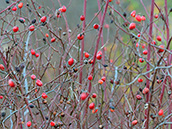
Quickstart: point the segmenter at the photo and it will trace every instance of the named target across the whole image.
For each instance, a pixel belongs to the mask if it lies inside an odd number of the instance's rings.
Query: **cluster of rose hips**
[[[39,57],[39,53],[36,53],[34,49],[31,49],[31,55],[36,55],[34,56]]]

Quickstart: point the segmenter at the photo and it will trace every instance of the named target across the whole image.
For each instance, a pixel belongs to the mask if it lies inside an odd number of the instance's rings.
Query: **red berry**
[[[43,84],[41,80],[37,79],[36,82],[37,86],[41,87]]]
[[[96,56],[98,60],[101,60],[102,59],[102,55],[101,54],[97,54],[97,56]]]
[[[109,2],[112,2],[114,0],[109,0]]]
[[[145,55],[147,55],[148,51],[146,50],[144,50],[143,53]]]
[[[31,50],[31,54],[34,55],[35,55],[35,52],[32,48]]]
[[[37,79],[36,78],[36,77],[33,73],[31,76],[32,81],[33,80]]]
[[[142,96],[140,95],[136,95],[137,100],[141,100],[142,98]]]
[[[135,23],[130,23],[129,28],[131,30],[135,29],[136,25]]]
[[[93,27],[94,29],[98,29],[99,27],[99,25],[98,24],[94,24]]]
[[[160,53],[164,51],[164,45],[160,45],[159,47],[163,49],[159,49],[158,52]]]
[[[158,113],[159,116],[162,116],[164,113],[162,109],[160,109]]]
[[[45,22],[47,18],[48,17],[44,16],[40,19],[41,22]]]
[[[104,27],[104,28],[108,29],[109,28],[109,24],[105,24]]]
[[[140,37],[140,34],[136,35],[139,37]]]
[[[96,104],[92,103],[89,105],[89,107],[91,110],[94,109],[95,105]]]
[[[81,21],[84,21],[85,20],[85,16],[83,15],[81,15],[80,18]]]
[[[154,41],[152,42],[151,43],[151,44],[156,45],[156,42]]]
[[[142,22],[140,21],[142,20],[140,15],[136,15],[136,17],[135,17],[138,22]]]
[[[0,64],[0,68],[3,72],[5,68],[4,69],[4,65]]]
[[[135,17],[136,13],[136,11],[135,10],[131,12],[131,16],[134,17]]]
[[[49,37],[49,34],[47,33],[44,35],[47,37]]]
[[[139,43],[136,43],[136,47],[139,47]]]
[[[135,125],[139,122],[137,120],[133,120],[132,123],[132,125]]]
[[[17,32],[19,29],[19,27],[18,26],[14,26],[13,28],[13,32]]]
[[[27,124],[28,128],[29,127],[32,125],[31,121],[28,121]]]
[[[149,88],[145,87],[142,92],[144,93],[142,94],[147,94],[149,92]]]
[[[29,28],[29,31],[34,31],[35,28],[32,24]]]
[[[68,61],[68,63],[70,66],[73,65],[74,61],[73,57],[72,59],[71,57]]]
[[[99,84],[103,84],[103,80],[99,80],[98,82]]]
[[[78,34],[77,37],[78,40],[82,40],[84,37],[84,35],[82,34]]]
[[[118,6],[120,4],[120,0],[117,0],[116,3]]]
[[[42,98],[45,99],[48,97],[46,93],[42,93]]]
[[[39,6],[38,9],[41,9],[43,7]]]
[[[85,57],[88,58],[89,58],[89,55],[86,51],[85,53]]]
[[[3,96],[0,95],[0,99],[3,99]]]
[[[16,11],[17,9],[17,7],[15,5],[12,9],[12,11]]]
[[[139,78],[138,77],[138,82],[143,82],[143,79]]]
[[[142,63],[145,61],[141,58],[139,58],[139,61]]]
[[[35,56],[38,57],[39,57],[39,53],[36,53]]]
[[[9,79],[8,83],[10,87],[15,87],[15,84],[13,80],[11,79]]]
[[[92,113],[96,113],[98,110],[98,108],[94,108],[92,111]]]
[[[18,4],[18,7],[21,8],[23,7],[23,3],[22,2]]]
[[[161,37],[159,36],[157,36],[157,40],[160,41],[161,41]]]
[[[82,92],[80,96],[81,100],[85,100],[87,97],[87,95],[84,91],[83,94]]]
[[[157,19],[159,16],[156,14],[154,17]]]
[[[55,126],[55,122],[51,121],[50,124],[51,126]]]
[[[66,6],[63,5],[61,8],[61,12],[66,12],[67,8],[66,10]]]
[[[51,42],[55,42],[57,40],[53,37],[51,40]]]
[[[97,94],[96,96],[96,93],[93,93],[92,96],[92,98],[96,98]]]
[[[142,48],[145,48],[146,44],[142,44]]]
[[[146,20],[145,16],[141,16],[141,20],[144,21]]]
[[[106,79],[106,78],[104,75],[101,79],[104,83]]]
[[[89,75],[88,78],[88,80],[92,80],[93,79],[92,75]]]
[[[98,54],[102,55],[102,51],[100,51],[96,54]]]
[[[93,62],[93,60],[89,59],[89,64],[92,64]]]

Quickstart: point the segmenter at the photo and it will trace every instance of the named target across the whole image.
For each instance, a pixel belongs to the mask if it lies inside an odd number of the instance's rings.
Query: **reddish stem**
[[[84,45],[84,38],[81,43],[81,50],[80,63],[81,69],[80,70],[79,79],[79,83],[82,84],[82,76],[83,66],[82,68],[83,63],[83,59]],[[86,19],[86,8],[87,0],[84,0],[84,7],[83,14]],[[84,32],[85,31],[86,21],[85,19],[83,22],[82,32]]]
[[[151,8],[150,21],[151,25],[150,23],[149,34],[149,42],[151,42],[152,36],[153,27],[153,23],[154,9],[154,0],[152,0],[151,3]],[[147,120],[146,121],[146,129],[150,128],[149,127],[149,111],[147,110],[145,110],[145,115]],[[148,46],[148,50],[147,61],[149,62],[150,61],[151,51],[150,47],[151,47],[149,43]],[[146,97],[146,103],[150,102],[149,101],[149,92]],[[149,88],[149,85],[150,83],[148,79],[146,81],[146,87]],[[145,70],[149,71],[150,70],[150,66],[147,62],[147,69]],[[149,78],[150,77],[150,73],[147,73],[147,77]]]
[[[14,5],[15,5],[21,1],[22,0],[19,0],[15,2],[9,6],[5,9],[0,12],[0,14],[12,7]]]
[[[94,74],[94,70],[96,58],[96,55],[97,53],[100,40],[103,28],[103,26],[106,14],[109,2],[109,0],[107,0],[103,14],[102,18],[101,19],[100,27],[98,35],[98,39],[97,40],[95,49],[93,57],[92,69],[91,74],[93,75]],[[88,109],[88,103],[89,99],[88,98],[85,112],[84,117],[87,115]],[[89,81],[89,84],[88,91],[90,94],[92,87],[91,81]]]

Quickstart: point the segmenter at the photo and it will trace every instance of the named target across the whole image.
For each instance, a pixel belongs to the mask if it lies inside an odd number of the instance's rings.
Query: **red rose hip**
[[[47,18],[45,17],[47,16],[43,16],[40,20],[41,22],[45,22]]]
[[[158,52],[160,53],[164,51],[164,45],[160,45],[159,47],[163,49],[159,49]]]
[[[141,100],[142,99],[141,95],[136,95],[137,100]]]
[[[131,16],[134,17],[135,17],[136,13],[136,11],[134,9],[131,13]]]
[[[48,97],[46,93],[42,93],[42,98],[45,99]]]
[[[158,113],[159,116],[162,116],[164,113],[162,109],[160,109]]]
[[[135,125],[139,122],[137,120],[133,120],[132,123],[132,125]]]
[[[93,78],[92,74],[91,76],[90,74],[88,77],[88,80],[90,80],[90,82]]]
[[[41,87],[43,84],[41,80],[37,79],[36,82],[37,86]]]
[[[73,65],[74,61],[73,57],[72,59],[71,57],[68,61],[68,63],[70,66]]]
[[[82,40],[84,37],[84,35],[82,34],[78,34],[77,37],[78,40]]]
[[[86,51],[85,53],[85,57],[88,58],[89,58],[89,55]]]
[[[32,24],[29,28],[29,31],[34,31],[35,28]]]
[[[136,25],[135,23],[130,23],[129,28],[131,30],[135,29]]]
[[[35,55],[35,52],[32,48],[31,50],[31,54],[34,55]]]
[[[157,40],[160,41],[161,41],[161,37],[159,36],[157,36]]]
[[[84,15],[81,15],[80,18],[81,21],[84,21],[85,19]]]
[[[13,32],[17,32],[19,29],[19,27],[18,26],[14,26],[13,28]]]
[[[92,98],[96,98],[97,94],[96,96],[96,93],[93,93],[92,96]]]
[[[29,127],[32,125],[31,121],[28,121],[27,124],[28,128]]]
[[[91,110],[94,109],[95,105],[96,104],[92,103],[89,105],[89,107]]]
[[[33,80],[37,79],[36,78],[36,77],[33,73],[31,76],[32,81]]]
[[[0,70],[4,71],[5,68],[4,65],[0,64]]]
[[[13,80],[11,79],[9,79],[8,83],[10,87],[15,87],[15,84]]]
[[[99,27],[99,25],[98,24],[94,24],[93,27],[94,29],[98,29]]]
[[[87,95],[84,91],[82,94],[81,92],[80,98],[81,100],[85,100],[87,97]]]

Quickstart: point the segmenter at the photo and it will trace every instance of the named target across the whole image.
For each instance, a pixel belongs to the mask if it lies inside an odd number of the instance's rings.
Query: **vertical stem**
[[[154,8],[154,0],[152,0],[151,3],[151,9],[150,20],[150,24],[151,22],[149,29],[149,42],[151,41],[152,37],[153,26],[153,22]],[[147,120],[146,121],[146,129],[150,128],[149,127],[149,111],[147,110],[145,110],[145,115]],[[151,47],[149,43],[148,45],[148,51],[147,60],[149,63],[150,59],[151,52],[150,47]],[[146,103],[150,102],[149,101],[149,92],[146,97]],[[146,87],[149,88],[149,85],[150,83],[148,79],[146,81]],[[145,70],[149,71],[150,70],[150,66],[148,62],[147,65],[147,69]],[[150,73],[147,73],[147,77],[149,78],[150,77]]]
[[[81,70],[80,68],[79,79],[79,83],[81,84],[80,89],[82,86],[82,80],[83,66],[82,68],[83,63],[83,59],[84,45],[84,38],[81,43],[81,51],[80,62]],[[82,32],[86,31],[85,30],[86,22],[86,8],[87,0],[84,0],[84,5],[83,14],[85,18],[85,20],[83,22]],[[83,125],[84,125],[84,124],[83,123]]]
[[[83,59],[84,45],[84,38],[81,43],[81,50],[80,63],[81,69],[80,70],[79,79],[79,83],[82,84],[82,74],[83,66],[82,68],[83,63]],[[86,6],[87,0],[84,0],[84,5],[83,14],[86,19]],[[83,22],[82,32],[84,32],[85,31],[86,21],[85,19]]]
[[[93,75],[94,74],[94,70],[96,58],[96,56],[98,49],[99,44],[102,32],[104,22],[107,10],[109,2],[109,0],[107,0],[103,14],[102,19],[101,17],[100,27],[98,35],[98,39],[97,40],[95,49],[93,57],[92,69],[91,74]],[[87,101],[84,117],[88,116],[87,115],[88,109],[88,104],[89,98]],[[89,92],[90,93],[92,88],[91,81],[89,81],[88,93]],[[84,127],[84,124],[83,125]]]
[[[106,80],[104,83],[104,97],[106,103],[107,101],[107,97],[106,84]],[[103,63],[105,66],[105,51],[103,47],[102,54],[103,54],[102,57]],[[101,40],[101,45],[104,46],[104,40],[103,35],[103,31],[102,29]],[[100,4],[100,0],[97,0],[98,5],[98,9],[101,10]],[[103,69],[103,76],[107,77],[106,76],[105,71],[106,70],[104,66]],[[102,15],[100,11],[99,17],[100,15],[99,20],[99,21],[101,25],[101,20],[102,16],[101,18]],[[106,127],[104,128],[108,129],[108,125],[106,122]],[[102,94],[103,94],[103,93],[102,92]],[[103,104],[103,103],[102,102],[102,104]]]
[[[167,0],[165,0],[165,11],[166,25],[167,39],[168,40],[165,42],[169,43],[171,42],[167,42],[169,41],[169,34],[170,36],[169,31],[169,24],[168,13]],[[168,114],[171,114],[172,108],[172,104],[170,99],[169,102],[170,100],[170,105],[168,110]],[[162,94],[162,98],[164,93],[165,87],[165,86],[167,79],[165,79],[165,82],[163,83]],[[169,53],[167,60],[168,58],[168,65],[172,64],[171,63],[171,58],[170,60],[171,56]],[[169,76],[168,79],[170,86],[170,90],[172,90],[172,86],[171,79]],[[169,69],[169,74],[171,74],[171,69]],[[172,122],[172,118],[170,118],[170,122]],[[170,129],[172,129],[172,125],[170,125]],[[169,50],[169,47],[166,48]],[[166,45],[171,46],[169,44]],[[162,100],[161,101],[162,103]]]

